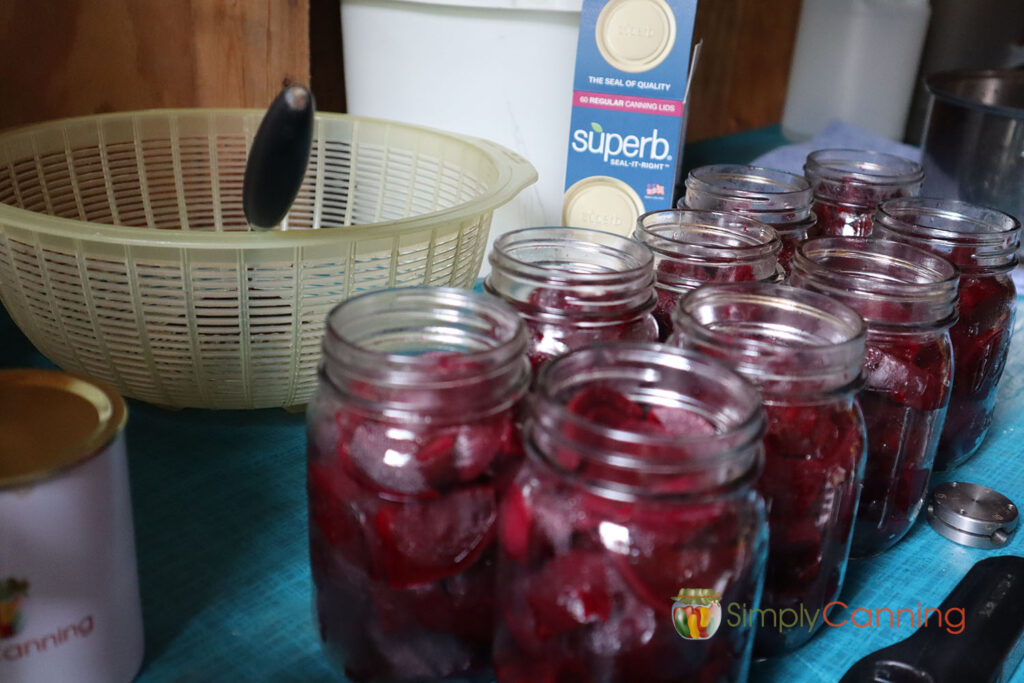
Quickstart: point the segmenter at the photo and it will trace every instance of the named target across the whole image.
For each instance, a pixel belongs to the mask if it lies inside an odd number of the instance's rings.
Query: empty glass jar
[[[758,485],[769,507],[770,542],[762,606],[778,614],[786,608],[796,614],[813,614],[837,598],[842,587],[860,488],[865,450],[864,422],[854,397],[861,384],[861,367],[864,357],[865,326],[857,312],[823,295],[785,285],[740,283],[706,285],[684,296],[676,313],[672,344],[724,360],[761,389],[766,413],[765,470]],[[815,631],[806,623],[788,627],[780,619],[757,630],[754,655],[765,658],[791,651],[809,640]]]
[[[895,155],[872,151],[848,149],[825,149],[809,153],[804,166],[805,177],[810,181],[814,194],[813,209],[818,218],[817,233],[821,236],[867,236],[871,234],[873,213],[878,204],[890,198],[918,196],[924,176],[921,164]]]
[[[657,325],[652,315],[657,299],[654,289],[653,255],[645,245],[621,236],[591,229],[542,227],[507,232],[495,241],[490,257],[492,269],[484,283],[484,290],[507,301],[525,321],[530,335],[528,354],[535,369],[552,357],[595,341],[655,341],[658,334]]]
[[[722,164],[699,167],[691,170],[685,182],[686,192],[679,202],[680,208],[711,210],[739,213],[771,225],[778,234],[782,245],[777,259],[787,274],[794,250],[798,244],[814,235],[817,216],[811,211],[812,193],[810,183],[802,176],[775,169],[741,165]]]
[[[1015,252],[1019,245],[1021,228],[1019,221],[1006,213],[956,200],[916,198],[890,200],[880,206],[875,217],[875,235],[919,246],[946,258],[959,268],[959,319],[950,330],[954,360],[953,384],[944,427],[935,461],[935,470],[952,468],[962,463],[977,452],[991,424],[998,386],[1007,359],[1016,305],[1016,292],[1011,273],[1017,262]]]
[[[501,505],[498,622],[494,651],[496,674],[501,683],[592,681],[734,681],[746,679],[753,637],[751,622],[723,618],[720,604],[756,609],[763,575],[767,531],[763,500],[753,487],[761,469],[763,414],[756,389],[722,364],[704,356],[656,345],[617,343],[594,345],[568,353],[543,367],[537,378],[524,437],[528,459]]]
[[[634,238],[650,247],[654,254],[655,272],[658,301],[654,314],[659,330],[659,340],[666,341],[672,330],[671,314],[682,295],[706,282],[779,281],[785,276],[776,260],[781,248],[780,239],[772,227],[755,219],[741,215],[714,211],[670,209],[645,213],[638,218]]]
[[[866,557],[885,551],[897,543],[912,526],[923,504],[950,396],[953,368],[949,328],[956,320],[958,272],[952,264],[926,250],[888,240],[842,237],[813,239],[800,246],[794,260],[790,284],[814,290],[852,307],[867,323],[865,384],[857,396],[866,424],[868,448],[863,487],[855,523],[851,552],[852,557]]]
[[[310,550],[319,631],[327,653],[352,681],[430,680],[457,677],[489,669],[491,660],[498,502],[522,456],[515,411],[530,382],[526,330],[513,309],[487,295],[459,290],[433,288],[384,290],[352,298],[336,307],[328,316],[318,390],[308,410],[308,481]]]

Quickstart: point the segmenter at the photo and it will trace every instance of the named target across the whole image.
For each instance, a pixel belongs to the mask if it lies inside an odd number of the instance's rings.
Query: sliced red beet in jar
[[[350,460],[360,473],[383,490],[407,494],[419,494],[431,488],[424,471],[429,469],[431,462],[451,454],[443,451],[444,441],[440,442],[426,452],[427,461],[422,469],[417,456],[422,446],[417,440],[417,435],[410,430],[384,422],[367,420],[356,429],[348,449]]]
[[[567,405],[568,411],[596,423],[611,427],[630,420],[644,420],[646,416],[643,406],[633,401],[617,390],[603,386],[592,386],[584,389],[575,394],[569,401]]]
[[[573,295],[562,290],[543,287],[532,290],[528,298],[528,303],[532,306],[539,308],[554,310],[564,313],[573,312],[578,312],[583,310],[583,306],[576,303],[570,303],[573,298]]]
[[[916,362],[920,345],[909,343],[900,347],[869,345],[866,350],[864,366],[867,385],[874,389],[888,393],[894,401],[917,410],[928,411],[940,408],[945,398],[946,367],[940,353],[926,354],[922,360],[934,360],[934,364],[920,364]]]
[[[360,511],[364,501],[359,487],[349,480],[340,467],[335,464],[310,464],[308,468],[308,483],[310,506],[310,520],[328,544],[342,554],[348,561],[361,566],[367,562],[367,551]]]
[[[637,510],[624,526],[628,531],[628,546],[619,547],[617,553],[609,553],[620,575],[636,597],[663,615],[671,614],[672,601],[667,599],[682,586],[713,585],[723,576],[729,573],[736,560],[737,549],[733,545],[723,543],[721,539],[735,539],[738,533],[735,520],[725,503],[690,504],[667,511],[663,506]],[[614,540],[612,534],[608,534],[609,540]]]
[[[522,487],[513,485],[509,490],[501,506],[500,521],[500,537],[502,549],[509,558],[517,562],[525,562],[528,556],[529,550],[530,529],[533,515],[531,507],[524,495]]]
[[[526,600],[534,616],[538,638],[542,640],[553,638],[591,623],[607,621],[613,606],[613,600],[608,581],[608,566],[604,553],[577,551],[572,551],[550,561],[543,569],[530,576],[526,594]]]
[[[698,414],[684,408],[658,405],[650,408],[649,420],[655,421],[664,428],[666,433],[677,436],[706,436],[716,434],[716,429],[712,423]]]
[[[494,490],[488,486],[476,487],[453,491],[436,500],[399,503],[382,503],[376,514],[375,525],[379,565],[393,588],[403,588],[435,581],[458,573],[473,564],[493,541],[496,504]]]
[[[488,471],[495,460],[521,453],[521,445],[518,440],[518,434],[510,410],[499,415],[460,426],[457,430],[457,436],[454,442],[454,465],[459,481],[470,482]]]

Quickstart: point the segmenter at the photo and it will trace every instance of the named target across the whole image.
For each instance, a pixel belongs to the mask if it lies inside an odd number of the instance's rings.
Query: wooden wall
[[[98,112],[156,107],[266,107],[285,79],[311,84],[321,111],[344,111],[339,0],[0,0],[0,128],[29,122]],[[696,140],[777,123],[781,115],[801,0],[700,0],[694,35],[704,40],[701,62],[694,79],[687,139]]]
[[[285,79],[309,82],[309,0],[0,0],[0,128],[35,121],[100,112],[157,107],[266,107]]]
[[[687,140],[694,141],[729,133],[771,125],[781,120],[801,4],[801,0],[699,0],[694,32],[696,40],[703,39],[700,61],[691,87]]]

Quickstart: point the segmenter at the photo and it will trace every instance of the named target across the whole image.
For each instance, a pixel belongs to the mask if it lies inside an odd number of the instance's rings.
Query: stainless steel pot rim
[[[931,74],[926,79],[926,86],[931,94],[938,99],[957,105],[993,114],[1003,115],[1012,118],[1024,119],[1024,106],[1012,106],[1001,104],[989,104],[952,91],[953,85],[973,81],[994,80],[1010,82],[1024,89],[1024,70],[1012,69],[986,69],[982,70],[960,69]]]

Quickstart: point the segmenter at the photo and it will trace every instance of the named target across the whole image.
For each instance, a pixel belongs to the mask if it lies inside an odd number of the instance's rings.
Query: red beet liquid
[[[873,214],[878,204],[888,199],[905,195],[905,191],[898,188],[872,187],[849,183],[824,183],[817,188],[812,208],[817,218],[817,233],[822,236],[846,236],[865,237],[871,235],[873,228]]]
[[[770,545],[762,605],[763,609],[805,611],[812,614],[837,598],[845,569],[861,481],[860,471],[864,450],[864,442],[858,410],[849,400],[813,405],[766,405],[767,433],[765,439],[766,463],[759,487],[769,504]],[[813,634],[804,624],[790,629],[775,628],[770,624],[756,633],[755,656],[769,657],[793,650],[808,641]]]
[[[959,290],[959,320],[950,330],[955,362],[952,392],[935,462],[935,470],[949,469],[962,463],[977,451],[990,426],[995,404],[998,383],[1005,366],[1015,314],[1016,294],[1010,274],[979,276],[965,274],[961,276]]]
[[[673,282],[683,279],[693,282],[695,287],[704,282],[744,282],[756,280],[756,275],[753,268],[747,265],[724,266],[712,268],[706,268],[695,264],[664,259],[660,261],[656,270],[656,276],[668,276]],[[666,342],[673,331],[672,314],[680,299],[686,292],[660,285],[656,282],[655,288],[658,298],[653,314],[658,326],[658,341]]]
[[[528,461],[502,503],[500,519],[501,570],[497,600],[500,616],[494,651],[495,669],[501,683],[577,681],[734,681],[745,675],[751,638],[751,626],[731,626],[725,617],[717,633],[707,641],[687,641],[675,632],[671,612],[673,597],[682,586],[708,586],[723,591],[722,602],[754,605],[765,548],[759,498],[749,489],[694,497],[690,502],[667,502],[658,499],[618,501],[580,484],[581,479],[600,480],[609,472],[591,462],[556,454],[555,459],[566,469],[575,469],[579,479],[562,477],[540,464]],[[699,415],[677,408],[645,408],[612,390],[586,389],[569,403],[569,409],[604,425],[628,431],[671,434],[711,433],[714,428]],[[688,486],[684,476],[674,481],[661,481],[667,492]],[[635,472],[635,484],[643,484],[647,473]]]
[[[926,342],[876,340],[869,338],[865,364],[868,385],[857,395],[864,416],[868,438],[868,453],[851,551],[853,557],[867,557],[883,552],[897,543],[911,527],[921,507],[926,492],[949,394],[949,381],[952,359],[948,345],[939,338]]]
[[[489,667],[493,617],[496,522],[500,483],[521,458],[521,446],[511,410],[470,424],[441,427],[412,426],[363,418],[343,411],[335,416],[337,435],[311,434],[308,474],[311,561],[321,636],[329,653],[342,663],[349,680],[437,679],[482,670]]]
[[[607,314],[596,320],[593,314],[585,315],[586,308],[593,307],[593,302],[582,304],[574,302],[571,297],[556,289],[536,288],[529,296],[529,306],[558,311],[565,317],[558,320],[550,320],[529,316],[523,318],[529,333],[528,354],[531,365],[535,373],[543,363],[566,352],[595,342],[628,341],[644,342],[657,340],[656,321],[646,312],[637,317],[636,311],[610,309]]]

